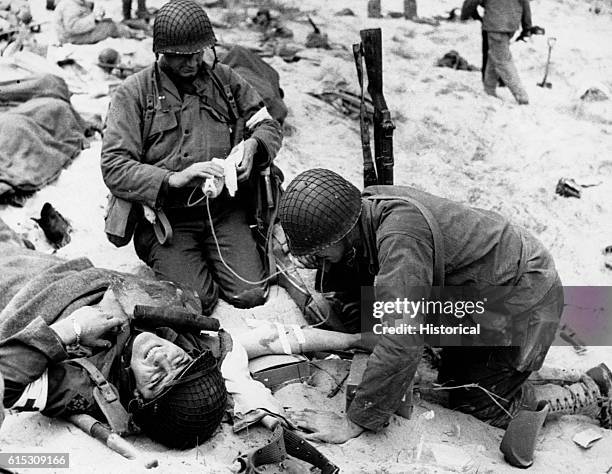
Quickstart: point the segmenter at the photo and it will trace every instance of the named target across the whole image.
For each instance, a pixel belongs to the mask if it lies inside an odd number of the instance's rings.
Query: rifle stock
[[[368,90],[374,106],[374,152],[378,184],[387,185],[393,185],[393,168],[394,164],[393,149],[393,133],[395,126],[393,122],[384,97],[383,88],[382,43],[382,36],[381,29],[368,29],[360,31],[362,48],[368,79]]]

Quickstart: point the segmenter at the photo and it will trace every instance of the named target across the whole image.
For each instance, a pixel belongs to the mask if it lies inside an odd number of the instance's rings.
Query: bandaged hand
[[[237,167],[237,174],[238,182],[242,182],[247,180],[249,178],[253,168],[254,157],[259,145],[256,139],[250,138],[244,142],[244,152],[242,160]]]

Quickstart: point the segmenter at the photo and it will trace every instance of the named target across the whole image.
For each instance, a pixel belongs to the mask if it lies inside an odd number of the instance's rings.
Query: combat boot
[[[610,388],[605,382],[607,377],[612,380],[609,373],[609,369],[602,364],[604,368],[599,366],[591,370],[594,376],[602,381],[602,385],[589,375],[582,376],[579,382],[567,385],[547,384],[534,386],[537,403],[544,402],[549,405],[549,418],[567,414],[582,414],[598,420],[603,428],[610,428],[610,400],[608,396]]]
[[[602,363],[586,372],[586,374],[595,381],[599,388],[602,396],[601,401],[602,409],[599,415],[599,420],[602,427],[612,429],[612,371],[608,368],[606,364]]]

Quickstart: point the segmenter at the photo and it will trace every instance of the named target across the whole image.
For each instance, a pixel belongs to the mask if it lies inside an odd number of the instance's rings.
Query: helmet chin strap
[[[218,62],[219,62],[216,50],[214,43],[211,48],[213,52],[214,58],[213,63],[211,69],[214,70]]]

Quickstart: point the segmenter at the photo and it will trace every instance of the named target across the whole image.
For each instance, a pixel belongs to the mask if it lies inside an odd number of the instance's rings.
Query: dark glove
[[[516,42],[521,41],[525,42],[525,38],[526,38],[530,37],[532,33],[531,33],[530,29],[523,29],[520,34],[515,40]]]
[[[525,29],[522,30],[520,34],[517,38],[516,41],[525,41],[525,38],[531,37],[533,35],[544,35],[545,33],[545,29],[541,27],[537,26],[532,26],[532,27]]]

